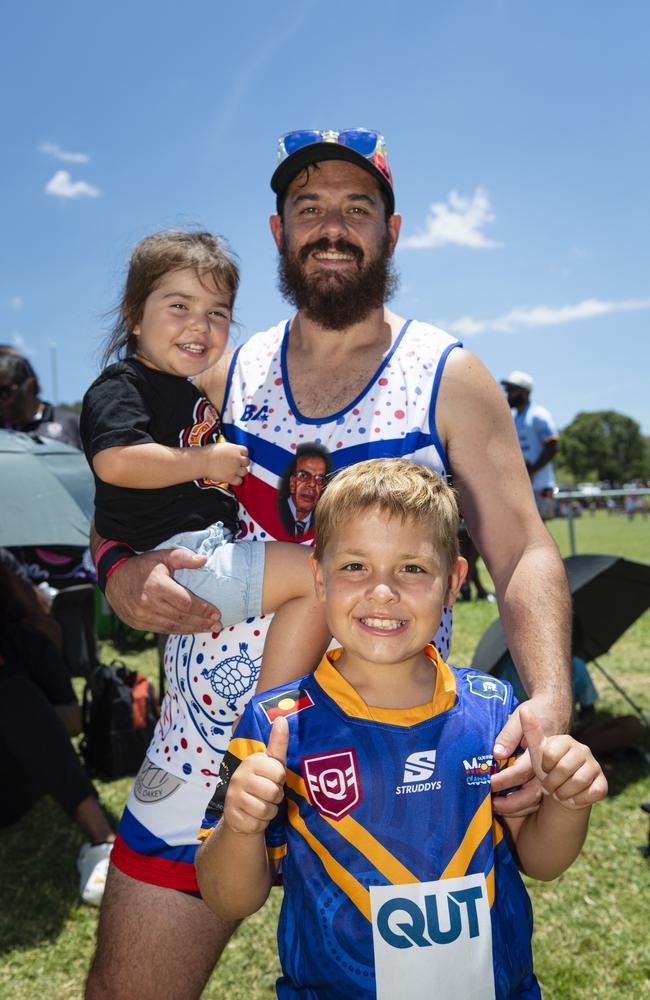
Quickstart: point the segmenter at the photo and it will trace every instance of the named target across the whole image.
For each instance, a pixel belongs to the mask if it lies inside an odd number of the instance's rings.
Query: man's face
[[[377,182],[369,173],[353,164],[342,161],[326,161],[294,178],[287,191],[282,219],[276,215],[271,218],[272,231],[280,253],[280,286],[282,293],[312,320],[329,329],[344,329],[366,318],[372,310],[381,308],[394,289],[396,281],[391,269],[391,258],[398,237],[401,219],[396,214],[386,219],[384,205]]]
[[[320,498],[325,484],[326,472],[326,461],[320,456],[315,455],[311,456],[300,456],[296,462],[296,472],[290,477],[289,486],[290,494],[293,500],[299,520],[303,520],[313,511]]]
[[[528,392],[522,388],[505,382],[504,387],[507,397],[508,403],[511,408],[516,408],[525,404],[528,398]]]

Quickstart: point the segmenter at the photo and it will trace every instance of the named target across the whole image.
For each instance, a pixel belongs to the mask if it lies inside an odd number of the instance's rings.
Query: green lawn
[[[535,946],[536,966],[546,1000],[637,1000],[650,996],[647,887],[649,866],[638,849],[648,841],[648,817],[639,810],[640,803],[650,801],[650,779],[647,763],[640,754],[612,761],[609,798],[594,809],[589,839],[579,860],[554,884],[529,883],[536,919]],[[92,951],[97,913],[78,901],[75,861],[82,838],[50,802],[41,802],[16,828],[0,833],[0,998],[11,1000],[52,1000],[81,997],[84,974]],[[204,997],[244,1000],[273,997],[277,967],[274,936],[280,890],[273,890],[271,901],[239,930]],[[599,512],[592,518],[588,513],[576,522],[577,551],[613,553],[650,562],[650,523]],[[647,612],[601,661],[645,711],[650,714],[648,663],[650,651],[650,616]],[[468,664],[478,639],[496,615],[495,606],[482,602],[462,603],[456,608],[453,663]],[[129,779],[98,784],[105,805],[116,821],[129,788]],[[621,715],[630,711],[618,693],[594,671],[603,711]],[[158,668],[154,648],[123,657],[155,677]],[[563,555],[569,554],[567,522],[555,521],[549,527]],[[103,658],[110,659],[114,652],[106,645]]]

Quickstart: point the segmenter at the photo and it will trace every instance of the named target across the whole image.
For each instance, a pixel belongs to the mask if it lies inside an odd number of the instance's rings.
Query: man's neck
[[[292,321],[290,331],[289,350],[293,353],[307,354],[325,359],[331,359],[334,354],[338,360],[348,355],[353,355],[371,348],[389,350],[395,337],[403,324],[402,320],[383,307],[375,310],[360,322],[342,330],[329,329],[308,318],[303,312],[299,312]]]

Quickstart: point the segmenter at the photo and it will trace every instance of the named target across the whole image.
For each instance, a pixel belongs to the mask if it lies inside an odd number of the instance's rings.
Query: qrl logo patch
[[[505,705],[507,697],[507,688],[504,682],[496,678],[487,676],[480,674],[468,674],[466,679],[472,694],[487,699],[497,699]]]
[[[301,770],[311,804],[324,815],[337,820],[341,819],[360,804],[362,795],[359,771],[355,750],[351,748],[329,753],[310,756],[301,759]]]

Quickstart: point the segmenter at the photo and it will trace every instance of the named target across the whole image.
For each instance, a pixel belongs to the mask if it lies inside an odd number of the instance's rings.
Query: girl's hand
[[[215,482],[223,482],[234,485],[240,485],[248,472],[249,455],[247,447],[225,442],[216,444],[203,446],[200,451],[204,454],[206,470],[202,478],[209,479]]]

